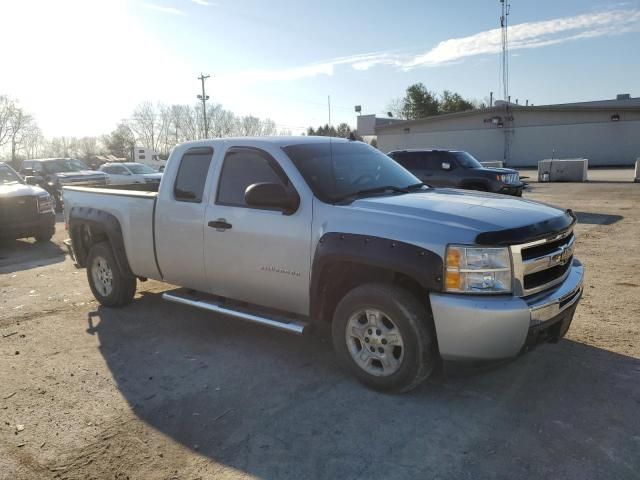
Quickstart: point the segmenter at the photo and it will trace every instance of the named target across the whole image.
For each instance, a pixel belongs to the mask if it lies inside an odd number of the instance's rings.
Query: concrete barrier
[[[578,158],[574,159],[546,159],[538,162],[538,182],[584,182],[588,180],[588,159]]]
[[[503,168],[504,165],[503,161],[486,161],[484,162],[480,162],[484,167],[497,168]]]
[[[635,166],[635,175],[634,182],[640,182],[640,159],[639,157],[636,161]]]

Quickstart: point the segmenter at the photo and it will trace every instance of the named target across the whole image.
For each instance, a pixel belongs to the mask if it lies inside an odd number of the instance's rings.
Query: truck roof
[[[196,146],[210,146],[225,143],[252,144],[270,144],[282,147],[301,144],[324,143],[347,143],[353,141],[348,139],[336,137],[314,136],[261,136],[257,137],[230,137],[190,141],[181,145]]]

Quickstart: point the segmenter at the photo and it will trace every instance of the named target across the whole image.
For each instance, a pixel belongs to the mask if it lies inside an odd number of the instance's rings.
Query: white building
[[[460,149],[468,151],[481,161],[504,160],[508,166],[535,166],[539,160],[551,158],[588,158],[590,166],[606,166],[633,165],[640,156],[640,97],[632,98],[628,95],[618,95],[618,99],[600,101],[538,106],[529,106],[500,102],[494,107],[478,110],[442,115],[407,121],[365,115],[358,117],[358,134],[377,136],[378,148],[385,152],[398,149],[425,148]]]

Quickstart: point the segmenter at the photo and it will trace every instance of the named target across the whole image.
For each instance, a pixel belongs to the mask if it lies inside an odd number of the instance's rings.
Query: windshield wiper
[[[388,185],[386,186],[382,186],[366,189],[360,190],[334,199],[334,203],[338,203],[352,198],[356,198],[366,196],[372,194],[383,193],[387,192],[402,193],[408,193],[410,192],[407,188],[399,187],[392,185]]]
[[[419,183],[413,184],[406,187],[404,188],[409,191],[413,191],[421,189],[423,187],[431,188],[429,185],[421,182]]]

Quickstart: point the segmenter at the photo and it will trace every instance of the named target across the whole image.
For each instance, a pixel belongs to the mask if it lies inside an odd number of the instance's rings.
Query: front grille
[[[511,174],[506,174],[504,175],[504,179],[505,183],[510,184],[515,184],[519,183],[519,173],[513,173]]]
[[[568,244],[574,240],[573,232],[567,237],[563,238],[553,241],[523,249],[522,252],[522,259],[526,261],[535,258],[550,254],[551,253],[556,250],[560,247]]]
[[[0,222],[20,222],[18,223],[27,222],[38,218],[38,213],[37,196],[19,196],[17,197],[13,197],[0,199]]]
[[[573,257],[571,257],[567,263],[563,265],[558,265],[554,267],[524,276],[524,286],[525,290],[533,289],[549,283],[563,276],[567,271],[570,268]]]
[[[532,295],[550,288],[562,282],[568,274],[572,264],[575,239],[572,230],[549,238],[521,245],[511,246],[514,268],[515,289],[518,295],[523,296]]]

